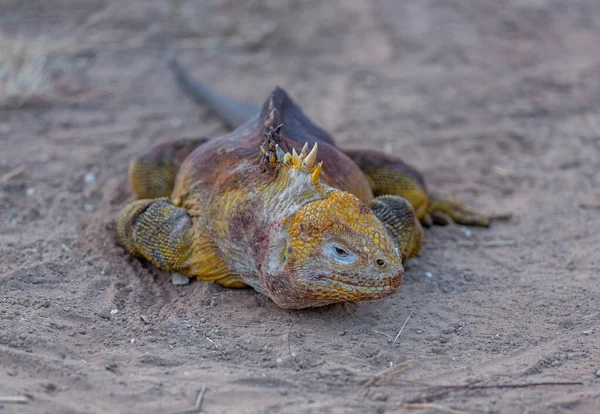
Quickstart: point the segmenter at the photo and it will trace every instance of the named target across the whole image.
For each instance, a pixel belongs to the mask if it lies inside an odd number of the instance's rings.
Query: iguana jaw
[[[307,273],[303,275],[296,274],[292,295],[287,295],[288,289],[281,289],[282,284],[275,283],[270,286],[269,292],[277,292],[269,295],[276,304],[284,308],[296,309],[328,305],[328,304],[345,301],[363,301],[379,299],[394,293],[399,289],[403,276],[403,268],[397,273],[384,277],[379,283],[365,284],[349,280],[343,281],[338,279],[335,275],[323,276]]]
[[[297,309],[327,305],[333,303],[345,301],[363,301],[379,299],[394,293],[400,288],[404,272],[402,265],[400,264],[387,272],[376,276],[372,273],[372,269],[357,269],[350,275],[345,276],[326,268],[318,268],[315,263],[315,269],[308,269],[299,271],[283,268],[280,274],[273,275],[264,273],[260,274],[261,288],[279,306],[284,308]],[[367,270],[365,273],[360,270]]]

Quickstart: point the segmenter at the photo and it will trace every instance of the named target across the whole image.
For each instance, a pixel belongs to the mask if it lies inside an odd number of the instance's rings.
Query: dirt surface
[[[202,406],[204,413],[337,413],[432,412],[400,408],[401,403],[422,401],[471,413],[593,413],[600,407],[600,232],[600,14],[600,2],[592,0],[453,1],[341,0],[326,2],[207,0],[197,1],[5,0],[0,7],[0,30],[5,36],[69,40],[68,53],[52,61],[50,90],[21,107],[6,102],[0,113],[0,284],[0,396],[30,396],[27,404],[0,403],[0,413],[166,413],[192,407],[202,383],[208,386]],[[202,281],[174,288],[167,274],[129,256],[116,244],[115,217],[132,196],[126,177],[129,159],[155,143],[175,137],[217,136],[227,131],[205,108],[196,106],[177,86],[165,62],[172,51],[202,79],[221,91],[258,105],[276,84],[284,86],[317,122],[333,133],[339,143],[382,149],[400,155],[423,171],[430,187],[456,195],[486,213],[514,213],[513,219],[484,230],[453,226],[428,230],[423,252],[409,264],[402,289],[391,297],[370,303],[344,304],[300,312],[283,310],[253,290],[229,290]],[[573,381],[581,384],[496,388],[489,385]],[[440,388],[468,384],[484,387],[468,389]]]

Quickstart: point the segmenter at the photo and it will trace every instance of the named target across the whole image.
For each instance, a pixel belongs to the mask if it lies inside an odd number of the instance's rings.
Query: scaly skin
[[[120,241],[130,254],[147,259],[160,268],[230,287],[251,286],[284,308],[303,308],[343,301],[373,300],[391,294],[399,288],[403,275],[403,262],[417,254],[422,245],[423,230],[419,221],[427,221],[438,215],[451,219],[470,218],[468,224],[487,225],[487,219],[443,198],[432,199],[417,172],[396,159],[386,158],[378,153],[369,156],[359,151],[340,151],[327,133],[312,123],[282,89],[277,88],[265,103],[260,113],[229,134],[212,140],[178,141],[160,145],[134,161],[130,167],[130,183],[140,199],[124,207],[117,225]],[[178,76],[185,81],[187,73]]]

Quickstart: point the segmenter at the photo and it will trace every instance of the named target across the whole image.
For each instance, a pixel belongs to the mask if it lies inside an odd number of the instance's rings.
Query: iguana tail
[[[179,82],[186,91],[199,103],[206,104],[215,112],[217,116],[225,122],[230,128],[234,129],[241,125],[246,121],[258,113],[260,109],[251,105],[238,102],[232,99],[218,94],[193,77],[189,71],[181,65],[177,58],[172,58],[170,62],[171,67],[175,73]]]

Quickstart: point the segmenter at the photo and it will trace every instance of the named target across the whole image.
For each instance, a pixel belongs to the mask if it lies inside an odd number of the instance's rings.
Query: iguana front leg
[[[174,271],[203,280],[214,281],[226,287],[242,287],[246,286],[241,280],[231,273],[226,263],[220,258],[219,253],[211,239],[194,224],[193,220],[184,209],[174,206],[166,198],[138,200],[126,206],[120,214],[117,224],[117,229],[120,242],[131,255],[144,258],[163,270]]]
[[[401,197],[393,195],[376,196],[370,203],[370,207],[375,215],[382,223],[397,244],[403,263],[409,258],[413,258],[417,255],[423,244],[424,233],[415,211],[411,204],[405,199]]]
[[[120,214],[117,224],[117,229],[120,242],[131,255],[144,258],[163,270],[182,272],[189,270],[188,262],[192,253],[193,239],[192,219],[185,210],[174,206],[165,198],[158,199],[146,199],[138,200],[126,206]]]
[[[444,225],[455,222],[460,224],[487,227],[490,221],[488,217],[469,209],[461,202],[451,197],[428,192],[424,180],[418,171],[397,157],[379,152],[367,150],[343,150],[347,155],[353,159],[365,174],[375,196],[388,195],[400,196],[407,200],[414,208],[417,216],[423,225],[428,227],[433,223]]]

